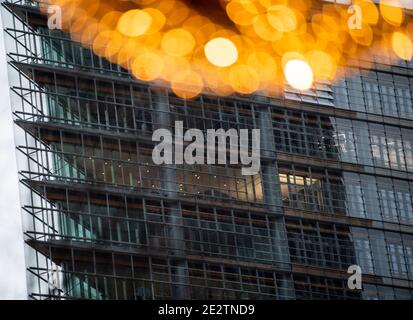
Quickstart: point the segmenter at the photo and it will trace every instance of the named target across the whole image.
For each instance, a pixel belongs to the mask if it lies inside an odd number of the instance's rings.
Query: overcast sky
[[[407,8],[412,8],[413,10],[413,0],[400,0],[400,2],[403,6]]]
[[[1,29],[0,36],[0,97],[1,101],[0,106],[0,299],[26,299],[26,288],[23,241],[21,225],[21,212],[19,202],[19,195],[13,125],[11,113],[7,66],[5,58],[4,41],[4,34]],[[0,26],[3,26],[1,14],[0,16]]]
[[[405,7],[409,8],[413,8],[413,0],[402,0],[402,4],[403,3]]]
[[[413,0],[401,0],[402,5],[407,8],[413,8]]]

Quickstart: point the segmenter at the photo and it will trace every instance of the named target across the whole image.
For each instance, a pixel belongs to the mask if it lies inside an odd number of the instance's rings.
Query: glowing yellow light
[[[289,85],[296,89],[304,91],[310,89],[313,83],[314,79],[313,71],[312,70],[308,63],[302,60],[298,59],[292,59],[286,63],[284,71],[286,79]]]
[[[402,7],[403,7],[399,0],[381,0],[380,3],[380,7],[381,15],[383,16],[384,20],[390,24],[395,26],[399,26],[402,24],[404,17],[404,13]]]
[[[186,99],[190,99],[197,96],[202,90],[204,85],[201,76],[195,72],[190,70],[185,70],[183,71],[178,71],[172,79],[171,83],[171,87],[175,94],[180,97]]]
[[[372,0],[355,0],[354,4],[360,7],[363,21],[364,21],[369,24],[377,24],[379,17],[379,12],[376,6],[373,2]]]
[[[319,50],[315,50],[308,53],[307,56],[309,64],[310,65],[315,77],[329,80],[333,79],[336,73],[337,69],[336,65],[332,57],[327,53]]]
[[[161,44],[162,48],[164,52],[171,56],[178,57],[184,56],[190,54],[194,49],[196,42],[192,34],[188,31],[182,28],[174,29],[169,31],[163,36]]]
[[[259,37],[264,40],[271,42],[279,40],[282,36],[282,32],[279,31],[273,28],[269,21],[267,14],[256,15],[253,21],[253,29],[258,37]]]
[[[220,6],[203,5],[197,1],[179,0],[130,0],[127,5],[111,0],[86,1],[82,0],[44,0],[40,2],[41,13],[48,15],[48,5],[58,4],[62,11],[62,30],[71,34],[72,39],[93,50],[93,53],[130,70],[137,79],[169,85],[178,96],[189,99],[206,88],[219,95],[229,95],[235,92],[246,94],[256,92],[274,95],[282,94],[282,85],[288,82],[294,88],[304,90],[310,89],[315,78],[332,80],[343,77],[342,68],[349,65],[348,61],[362,60],[364,69],[372,66],[369,57],[378,53],[386,64],[392,64],[398,57],[409,61],[413,56],[413,18],[408,10],[399,6],[408,0],[354,0],[350,2],[360,8],[349,16],[348,6],[307,0],[219,0]],[[355,18],[354,23],[349,24],[349,17]]]
[[[237,24],[246,26],[251,24],[254,17],[258,13],[258,9],[256,5],[250,0],[236,0],[228,3],[226,7],[226,11],[230,19]]]
[[[230,66],[236,62],[238,58],[238,52],[237,48],[234,43],[230,40],[225,38],[215,38],[207,43],[204,49],[205,55],[210,63],[216,66],[221,67],[226,67]]]
[[[260,80],[258,75],[255,70],[251,67],[247,65],[236,65],[231,68],[229,76],[230,84],[235,91],[244,94],[249,94],[254,92],[258,90]]]
[[[297,26],[297,19],[294,13],[294,11],[285,6],[281,5],[276,5],[268,8],[267,19],[271,26],[275,29],[280,32],[289,32],[295,30]]]
[[[248,65],[258,72],[259,76],[262,81],[275,81],[277,72],[277,67],[276,63],[273,58],[272,55],[264,51],[258,51],[253,53],[248,57],[247,61]]]
[[[135,77],[141,80],[150,81],[154,80],[159,77],[162,71],[163,67],[163,62],[160,56],[155,53],[148,52],[137,56],[132,65],[132,72]]]
[[[411,61],[413,54],[413,46],[412,42],[409,37],[404,34],[399,32],[395,32],[392,37],[392,46],[395,53],[401,58],[407,61]]]
[[[127,36],[136,37],[145,34],[149,29],[152,23],[152,16],[148,13],[142,10],[137,9],[128,11],[122,15],[118,23],[117,28],[119,32]]]
[[[148,34],[153,34],[157,32],[163,28],[166,22],[166,18],[162,12],[156,9],[152,8],[147,8],[142,10],[147,13],[151,16],[152,20],[151,24],[149,28],[145,33]]]

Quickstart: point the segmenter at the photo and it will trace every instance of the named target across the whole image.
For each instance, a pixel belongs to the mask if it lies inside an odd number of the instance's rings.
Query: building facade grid
[[[25,196],[22,203],[25,237],[28,250],[27,266],[30,298],[38,299],[413,299],[413,293],[413,72],[413,63],[390,64],[377,56],[373,70],[364,70],[362,61],[356,61],[347,69],[349,76],[337,83],[317,83],[311,91],[303,93],[289,88],[279,97],[257,96],[218,97],[206,93],[192,100],[179,99],[166,88],[156,88],[134,80],[126,70],[95,55],[70,39],[69,34],[48,29],[35,1],[5,1],[4,7],[9,19],[5,31],[10,41],[8,59],[14,76],[11,86],[15,124],[24,133],[16,146],[21,158],[19,175]],[[159,128],[174,129],[175,121],[182,121],[185,129],[260,129],[262,137],[261,170],[254,176],[242,176],[241,167],[234,165],[207,165],[157,166],[152,163],[152,132]],[[353,290],[347,287],[348,266],[359,264],[363,272],[363,291]]]

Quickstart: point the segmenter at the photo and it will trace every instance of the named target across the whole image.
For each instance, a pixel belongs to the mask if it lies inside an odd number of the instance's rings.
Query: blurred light
[[[124,35],[132,37],[136,37],[145,34],[149,29],[151,25],[152,21],[152,16],[148,13],[142,10],[131,10],[123,14],[119,20],[117,27],[118,31]]]
[[[268,8],[267,18],[271,26],[275,29],[280,32],[290,32],[296,29],[297,25],[297,19],[293,10],[283,5],[275,5]]]
[[[399,26],[402,24],[404,17],[404,13],[402,7],[402,6],[399,0],[380,0],[380,11],[383,18],[390,24],[395,26]]]
[[[335,77],[337,69],[335,62],[332,57],[327,53],[319,50],[315,50],[307,53],[309,64],[314,74],[314,77],[318,79],[331,80]]]
[[[362,20],[367,23],[373,25],[377,24],[379,17],[379,12],[377,7],[373,2],[372,0],[355,0],[353,3],[361,8]]]
[[[162,59],[158,54],[147,52],[137,56],[132,65],[132,73],[136,78],[141,80],[150,81],[154,80],[160,76],[163,68],[163,63]]]
[[[389,63],[399,58],[410,60],[413,54],[412,36],[413,32],[413,18],[400,4],[408,2],[402,0],[355,0],[351,2],[362,10],[348,12],[350,2],[326,1],[298,0],[230,0],[209,1],[181,0],[134,0],[124,1],[102,0],[40,0],[40,9],[43,14],[48,14],[48,5],[59,5],[62,10],[62,28],[64,32],[70,32],[72,39],[93,50],[95,54],[128,69],[138,79],[144,81],[156,80],[170,86],[177,96],[188,98],[193,97],[195,93],[205,89],[220,95],[230,95],[235,92],[245,94],[257,92],[279,95],[286,80],[291,86],[300,90],[309,89],[314,81],[335,79],[342,76],[340,69],[359,59],[363,60],[363,68],[371,68],[372,64],[367,57],[381,55]]]
[[[237,92],[244,94],[249,94],[254,92],[258,89],[260,80],[258,75],[256,71],[251,67],[247,65],[236,65],[231,68],[229,76],[231,87]]]
[[[314,79],[314,75],[312,70],[309,64],[303,60],[297,59],[292,59],[287,62],[284,71],[286,79],[289,85],[294,88],[303,91],[310,89],[313,83]]]
[[[231,40],[224,38],[219,37],[211,40],[206,44],[204,49],[205,55],[210,63],[216,66],[221,67],[227,67],[233,65],[237,61],[238,57],[238,51],[236,46]]]
[[[163,51],[167,54],[171,56],[178,57],[184,56],[190,54],[194,49],[196,43],[194,38],[192,34],[188,31],[179,27],[178,29],[173,29],[164,34],[161,44]]]
[[[191,70],[185,70],[183,71],[178,71],[173,77],[171,83],[171,87],[175,94],[180,97],[186,99],[190,99],[200,94],[203,89],[204,85],[202,79],[199,74]]]
[[[397,56],[404,60],[409,61],[412,59],[413,55],[413,46],[412,42],[410,38],[404,34],[400,32],[394,32],[392,38],[392,43],[393,49]]]

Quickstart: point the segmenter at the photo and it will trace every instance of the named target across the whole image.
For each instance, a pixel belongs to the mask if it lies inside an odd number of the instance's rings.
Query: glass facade
[[[107,61],[71,40],[69,35],[59,31],[49,30],[34,1],[6,1],[4,6],[9,18],[5,31],[9,38],[9,62],[14,75],[11,85],[15,122],[22,134],[17,146],[20,157],[20,180],[25,195],[22,199],[30,297],[34,299],[299,299],[413,299],[413,293],[413,88],[413,64],[390,65],[376,57],[375,70],[365,71],[361,65],[349,67],[348,76],[338,83],[317,83],[312,90],[304,93],[288,88],[282,97],[243,96],[219,97],[205,94],[191,100],[180,99],[167,89],[154,88],[133,79],[127,71]],[[159,128],[174,129],[175,121],[182,121],[185,129],[261,129],[261,170],[254,176],[243,176],[238,165],[192,165],[158,166],[152,162],[152,133]],[[348,267],[359,264],[363,273],[363,290],[352,290],[347,286]]]

